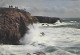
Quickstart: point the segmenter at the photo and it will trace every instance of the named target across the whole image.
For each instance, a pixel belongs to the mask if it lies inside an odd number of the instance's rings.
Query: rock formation
[[[21,9],[9,8],[0,8],[0,44],[15,44],[13,45],[18,44],[19,44],[19,40],[22,36],[23,37],[27,30],[28,31],[29,30],[27,26],[31,24],[33,24],[34,21],[37,22],[35,21],[36,19],[32,17],[30,13],[25,11]]]
[[[62,21],[61,22],[60,18],[55,17],[51,17],[39,16],[33,16],[37,18],[40,23],[54,23],[58,21],[58,19],[61,23]]]
[[[10,6],[8,7],[10,8],[0,8],[0,44],[12,44],[16,45],[19,44],[20,37],[21,39],[29,29],[27,26],[31,24],[36,23],[38,21],[41,23],[54,23],[58,20],[62,21],[58,18],[52,17],[35,16],[30,16],[32,15],[28,12],[24,10],[16,8],[14,8]]]

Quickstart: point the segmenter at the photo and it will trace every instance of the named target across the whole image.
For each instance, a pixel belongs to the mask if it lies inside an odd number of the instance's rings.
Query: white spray
[[[33,42],[33,38],[35,37],[39,37],[40,33],[39,26],[36,24],[32,24],[34,25],[30,25],[28,26],[29,30],[28,33],[26,33],[24,37],[21,39],[20,38],[20,42],[23,44],[27,44],[25,45],[30,44]]]
[[[28,49],[28,47],[31,52],[32,50],[35,51],[43,51],[41,50],[45,47],[44,46],[40,44],[44,43],[41,41],[41,37],[42,39],[40,32],[41,34],[42,30],[40,30],[40,25],[38,24],[32,24],[34,25],[30,25],[28,26],[29,30],[28,33],[26,33],[24,37],[20,39],[20,43],[24,44],[27,48],[28,46],[27,50]]]

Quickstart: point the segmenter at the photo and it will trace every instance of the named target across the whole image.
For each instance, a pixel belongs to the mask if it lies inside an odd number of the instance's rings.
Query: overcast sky
[[[47,16],[50,16],[55,17],[53,16],[57,17],[63,18],[62,17],[70,18],[68,17],[72,18],[76,17],[80,17],[80,0],[0,0],[0,7],[4,7],[7,6],[8,8],[8,5],[18,6],[20,8],[26,8],[27,12],[28,11],[33,15]]]

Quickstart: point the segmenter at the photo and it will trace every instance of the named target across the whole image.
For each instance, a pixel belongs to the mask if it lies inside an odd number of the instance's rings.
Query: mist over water
[[[37,23],[39,24],[34,24],[31,26],[30,24],[29,29],[30,29],[28,33],[26,33],[24,37],[20,40],[21,43],[27,45],[27,44],[31,44],[35,46],[37,45],[35,44],[39,45],[38,44],[42,46],[61,46],[65,47],[70,46],[75,46],[73,45],[80,41],[79,39],[80,37],[79,38],[80,33],[79,35],[80,30],[79,28],[80,26],[78,25],[80,25],[78,21],[74,20],[73,22],[72,19],[68,21],[66,20],[67,21],[62,20],[65,22],[62,23],[48,24],[50,26],[47,26],[45,22],[44,26],[41,25],[43,24]],[[42,36],[42,34],[40,33],[44,32],[46,34]],[[71,44],[72,43],[74,44]]]
[[[43,52],[47,54],[45,55],[80,55],[79,51],[80,53],[80,46],[79,48],[80,44],[80,19],[61,19],[64,21],[61,23],[58,22],[54,24],[50,24],[46,25],[48,23],[44,23],[44,25],[41,24],[43,23],[39,23],[28,26],[29,30],[28,33],[27,31],[23,38],[20,39],[20,43],[24,45],[16,45],[18,46],[14,45],[16,46],[12,45],[4,45],[0,46],[0,54],[4,54],[5,55],[5,54],[10,55],[10,54],[21,55],[26,55],[27,53],[31,53],[33,55],[33,53],[38,52]],[[41,34],[43,31],[44,35]]]
[[[69,55],[73,55],[80,54],[77,52],[80,52],[80,50],[78,49],[80,45],[79,41],[80,43],[80,30],[79,26],[80,28],[79,24],[80,26],[79,22],[79,18],[78,20],[76,19],[68,19],[70,20],[66,19],[68,20],[63,19],[63,23],[61,23],[49,24],[49,26],[47,26],[45,22],[44,26],[41,26],[43,25],[39,23],[37,24],[33,24],[33,26],[29,26],[30,29],[28,34],[27,32],[24,37],[25,38],[23,38],[19,41],[22,41],[20,42],[26,45],[27,46],[28,45],[32,47],[33,49],[35,46],[35,50],[33,51],[42,51],[47,53],[47,55],[49,51],[51,54],[56,54],[57,55],[62,54],[67,55],[65,54]],[[46,34],[43,36],[39,33],[43,32]],[[73,49],[71,48],[70,50],[70,47],[73,47]],[[68,49],[66,48],[69,47]]]

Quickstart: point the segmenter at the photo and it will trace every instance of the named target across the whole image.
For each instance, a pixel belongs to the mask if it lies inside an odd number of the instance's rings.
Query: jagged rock
[[[29,30],[27,26],[30,24],[33,24],[34,20],[33,22],[33,18],[30,13],[20,9],[10,8],[0,8],[0,44],[19,44],[19,39],[25,35],[23,34],[27,33],[25,32]],[[34,19],[35,19],[35,18],[34,17]]]
[[[40,23],[55,23],[59,20],[61,23],[62,21],[61,22],[60,18],[55,17],[51,17],[39,16],[33,16],[37,18]]]

